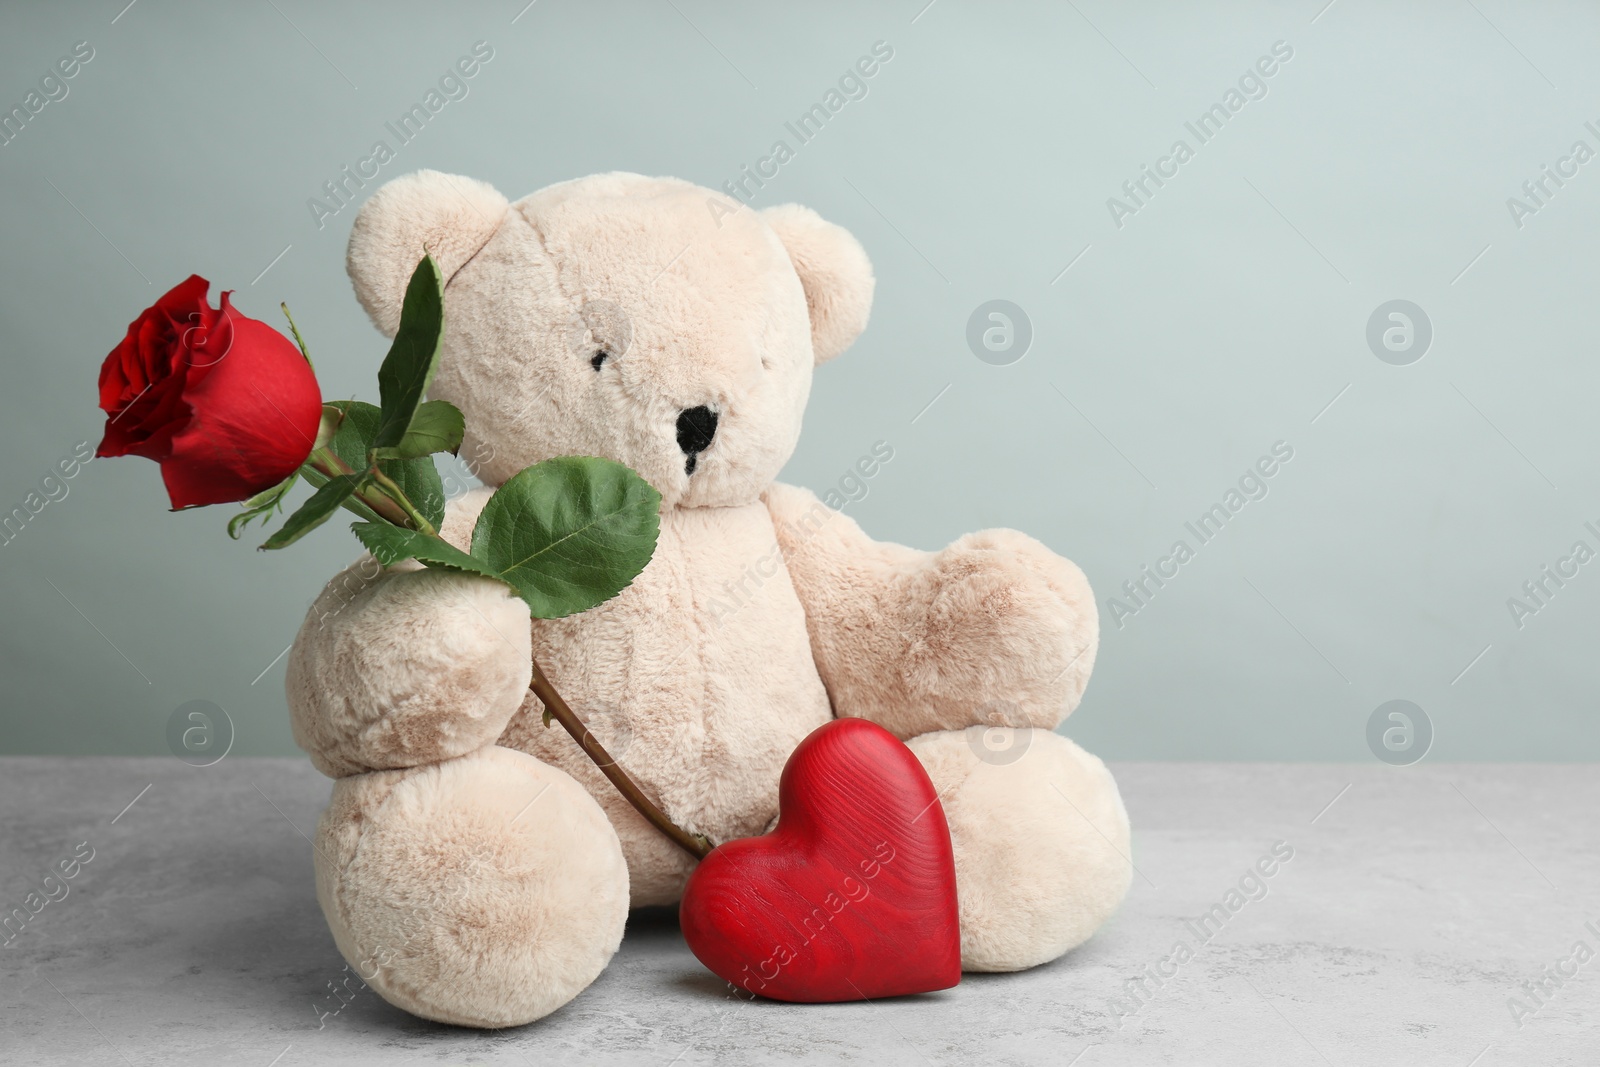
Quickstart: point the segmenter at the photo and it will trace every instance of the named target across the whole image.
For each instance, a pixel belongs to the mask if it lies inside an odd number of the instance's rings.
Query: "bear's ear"
[[[392,338],[398,327],[405,287],[426,250],[436,259],[446,284],[494,235],[509,209],[508,200],[488,183],[425,169],[387,182],[362,206],[354,222],[347,252],[347,269],[359,300],[379,330]]]
[[[816,363],[820,364],[842,353],[866,327],[870,312],[875,282],[870,262],[860,243],[844,228],[826,221],[811,209],[795,204],[784,204],[761,211],[762,217],[779,236],[801,281],[809,309]]]

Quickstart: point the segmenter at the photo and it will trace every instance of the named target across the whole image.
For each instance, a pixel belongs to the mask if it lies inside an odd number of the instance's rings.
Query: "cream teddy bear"
[[[347,263],[359,299],[384,334],[395,333],[407,279],[426,248],[446,278],[447,329],[432,393],[466,414],[464,455],[491,488],[532,463],[569,453],[606,457],[631,466],[661,493],[659,544],[649,565],[619,597],[575,617],[532,622],[525,604],[497,581],[408,564],[382,571],[367,558],[333,580],[311,609],[293,647],[286,684],[296,740],[336,785],[314,840],[318,896],[341,954],[388,1001],[428,1019],[488,1028],[528,1023],[566,1004],[596,978],[618,948],[630,907],[676,903],[694,863],[623,800],[563,730],[546,728],[529,686],[532,658],[671,820],[715,843],[766,832],[777,819],[779,774],[798,741],[835,716],[867,717],[908,742],[938,789],[953,838],[964,970],[1013,971],[1045,963],[1086,940],[1116,908],[1130,884],[1129,825],[1114,781],[1102,762],[1052,730],[1078,705],[1095,657],[1099,623],[1082,571],[1023,534],[1002,529],[973,533],[934,553],[874,541],[808,491],[773,481],[797,444],[814,366],[841,354],[866,326],[875,281],[866,254],[850,233],[796,204],[757,211],[687,182],[614,173],[560,183],[513,202],[478,180],[424,171],[388,182],[358,213]],[[465,549],[488,487],[454,499],[441,533]]]

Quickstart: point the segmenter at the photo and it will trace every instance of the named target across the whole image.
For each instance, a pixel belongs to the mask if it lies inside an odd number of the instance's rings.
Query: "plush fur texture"
[[[963,968],[970,971],[1014,971],[1048,962],[1084,942],[1116,910],[1130,885],[1132,872],[1128,819],[1111,775],[1102,762],[1064,737],[1046,730],[972,726],[962,730],[926,733],[907,742],[926,768],[941,799],[955,847]]]
[[[815,211],[800,205],[786,204],[762,211],[762,218],[778,234],[803,285],[811,323],[815,361],[820,364],[839,355],[855,341],[867,323],[874,287],[872,268],[863,248],[848,232],[823,220]]]
[[[499,229],[510,205],[504,196],[486,183],[463,177],[427,172],[425,181],[400,180],[388,183],[376,192],[354,221],[347,257],[347,268],[352,278],[360,279],[356,293],[375,324],[387,336],[392,337],[398,328],[404,292],[423,248],[432,253],[447,284]]]
[[[1025,535],[1000,529],[969,535],[933,554],[873,541],[806,491],[773,483],[796,443],[815,365],[840,353],[866,326],[874,280],[865,252],[847,232],[796,205],[755,212],[687,182],[611,173],[552,186],[511,205],[483,183],[425,171],[390,182],[361,209],[348,256],[356,292],[381,330],[393,333],[405,280],[424,246],[439,256],[447,274],[447,334],[433,393],[466,413],[466,455],[491,487],[533,462],[563,454],[603,455],[634,467],[663,494],[660,541],[650,565],[620,597],[571,619],[531,622],[524,604],[488,580],[407,566],[380,573],[367,559],[335,579],[313,607],[291,653],[288,689],[297,740],[338,784],[317,838],[318,895],[342,953],[390,1001],[426,1017],[481,1027],[527,1023],[577,996],[615,951],[627,906],[677,901],[692,862],[636,814],[527,693],[531,655],[644,790],[680,825],[718,841],[765,832],[776,818],[778,773],[798,740],[834,715],[866,716],[908,740],[943,795],[955,849],[966,968],[1000,971],[1037,965],[1081,943],[1114,909],[1128,886],[1128,828],[1115,784],[1101,763],[1050,731],[1079,703],[1099,637],[1094,602],[1081,571]],[[689,473],[675,430],[681,412],[703,405],[718,415],[716,433]],[[442,535],[464,548],[489,489],[453,500]]]
[[[469,755],[421,767],[341,778],[317,827],[317,894],[340,951],[364,980],[392,1003],[429,1019],[489,1028],[540,1017],[558,1007],[596,978],[620,944],[628,909],[628,870],[615,832],[592,797],[566,774],[523,753],[491,745]]]
[[[526,696],[531,677],[531,650],[527,606],[500,582],[422,569],[414,561],[373,582],[364,577],[377,569],[368,557],[336,577],[315,602],[296,639],[286,675],[294,738],[323,773],[336,777],[373,769],[410,767],[463,755],[495,742]]]

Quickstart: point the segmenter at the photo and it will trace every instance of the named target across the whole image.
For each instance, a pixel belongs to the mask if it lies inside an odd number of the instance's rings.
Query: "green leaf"
[[[343,502],[360,488],[364,480],[364,475],[340,475],[331,479],[302,504],[285,522],[284,526],[259,547],[263,550],[279,549],[293,543],[330,518]]]
[[[331,434],[325,443],[346,465],[358,470],[367,467],[370,442],[376,431],[380,414],[378,408],[371,404],[354,400],[338,400],[324,403],[324,427],[328,422],[328,412],[334,416]]]
[[[381,403],[381,419],[371,443],[373,447],[388,448],[400,445],[424,396],[435,371],[444,325],[443,282],[438,266],[430,255],[425,255],[411,277],[404,295],[399,325],[394,340],[378,374]]]
[[[425,402],[418,407],[409,427],[398,445],[391,447],[378,447],[374,451],[378,457],[408,459],[427,456],[439,452],[457,453],[461,445],[465,426],[463,414],[448,402],[435,400]]]
[[[300,474],[298,470],[291,474],[283,481],[244,501],[241,505],[247,509],[258,509],[276,504],[296,483]]]
[[[369,521],[380,522],[385,520],[359,497],[353,496],[344,502],[342,506]],[[303,468],[300,473],[301,478],[314,488],[320,488],[329,482],[329,476],[308,466]]]
[[[659,530],[659,494],[628,466],[596,457],[559,457],[524,469],[495,491],[476,523],[471,552],[514,586],[537,618],[557,618],[584,611],[617,595],[644,569],[653,554]]]
[[[379,563],[387,567],[406,559],[416,559],[429,566],[477,574],[505,581],[503,577],[480,560],[459,550],[440,538],[389,524],[368,522],[351,524],[353,532]]]
[[[380,460],[378,468],[395,481],[420,513],[436,528],[442,523],[446,504],[444,486],[430,455],[415,459],[403,460]],[[380,410],[373,405],[353,400],[340,400],[325,405],[339,410],[343,416],[328,446],[345,464],[358,471],[368,469],[369,455],[380,423]]]
[[[250,521],[258,517],[267,516],[272,512],[281,508],[283,498],[296,483],[299,477],[298,470],[282,482],[244,501],[242,506],[245,510],[229,519],[227,527],[228,535],[237,541]]]
[[[367,467],[371,441],[376,433],[380,417],[379,409],[373,405],[355,400],[341,400],[325,403],[325,409],[333,409],[339,417],[327,446],[348,466],[358,471]]]
[[[324,402],[318,429],[313,446],[313,450],[329,447],[337,430],[345,417],[344,411],[338,402]]]

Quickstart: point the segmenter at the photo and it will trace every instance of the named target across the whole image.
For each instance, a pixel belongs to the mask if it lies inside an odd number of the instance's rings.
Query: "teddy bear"
[[[533,621],[524,602],[496,580],[407,563],[381,569],[367,556],[333,579],[311,607],[288,659],[287,694],[296,742],[335,784],[313,840],[317,895],[340,954],[387,1001],[428,1019],[478,1028],[527,1024],[567,1004],[599,975],[618,948],[631,908],[677,903],[695,862],[629,806],[567,733],[547,727],[529,685],[534,660],[650,799],[681,827],[717,843],[768,832],[777,822],[779,774],[799,741],[836,717],[865,717],[904,741],[926,769],[950,826],[964,971],[1017,971],[1053,960],[1084,941],[1115,911],[1131,881],[1128,817],[1107,767],[1054,729],[1079,703],[1096,656],[1099,629],[1094,598],[1081,569],[1020,532],[986,529],[932,552],[871,540],[853,519],[775,478],[796,447],[815,367],[841,354],[867,326],[875,282],[868,256],[852,234],[798,204],[757,210],[687,181],[612,172],[554,184],[514,202],[483,181],[426,170],[386,182],[357,213],[346,260],[357,297],[381,333],[395,334],[408,278],[426,249],[445,278],[446,326],[431,394],[465,413],[463,450],[484,485],[453,498],[440,534],[463,549],[492,490],[528,465],[562,455],[604,456],[634,469],[660,493],[660,539],[648,567],[616,598],[573,617]]]

